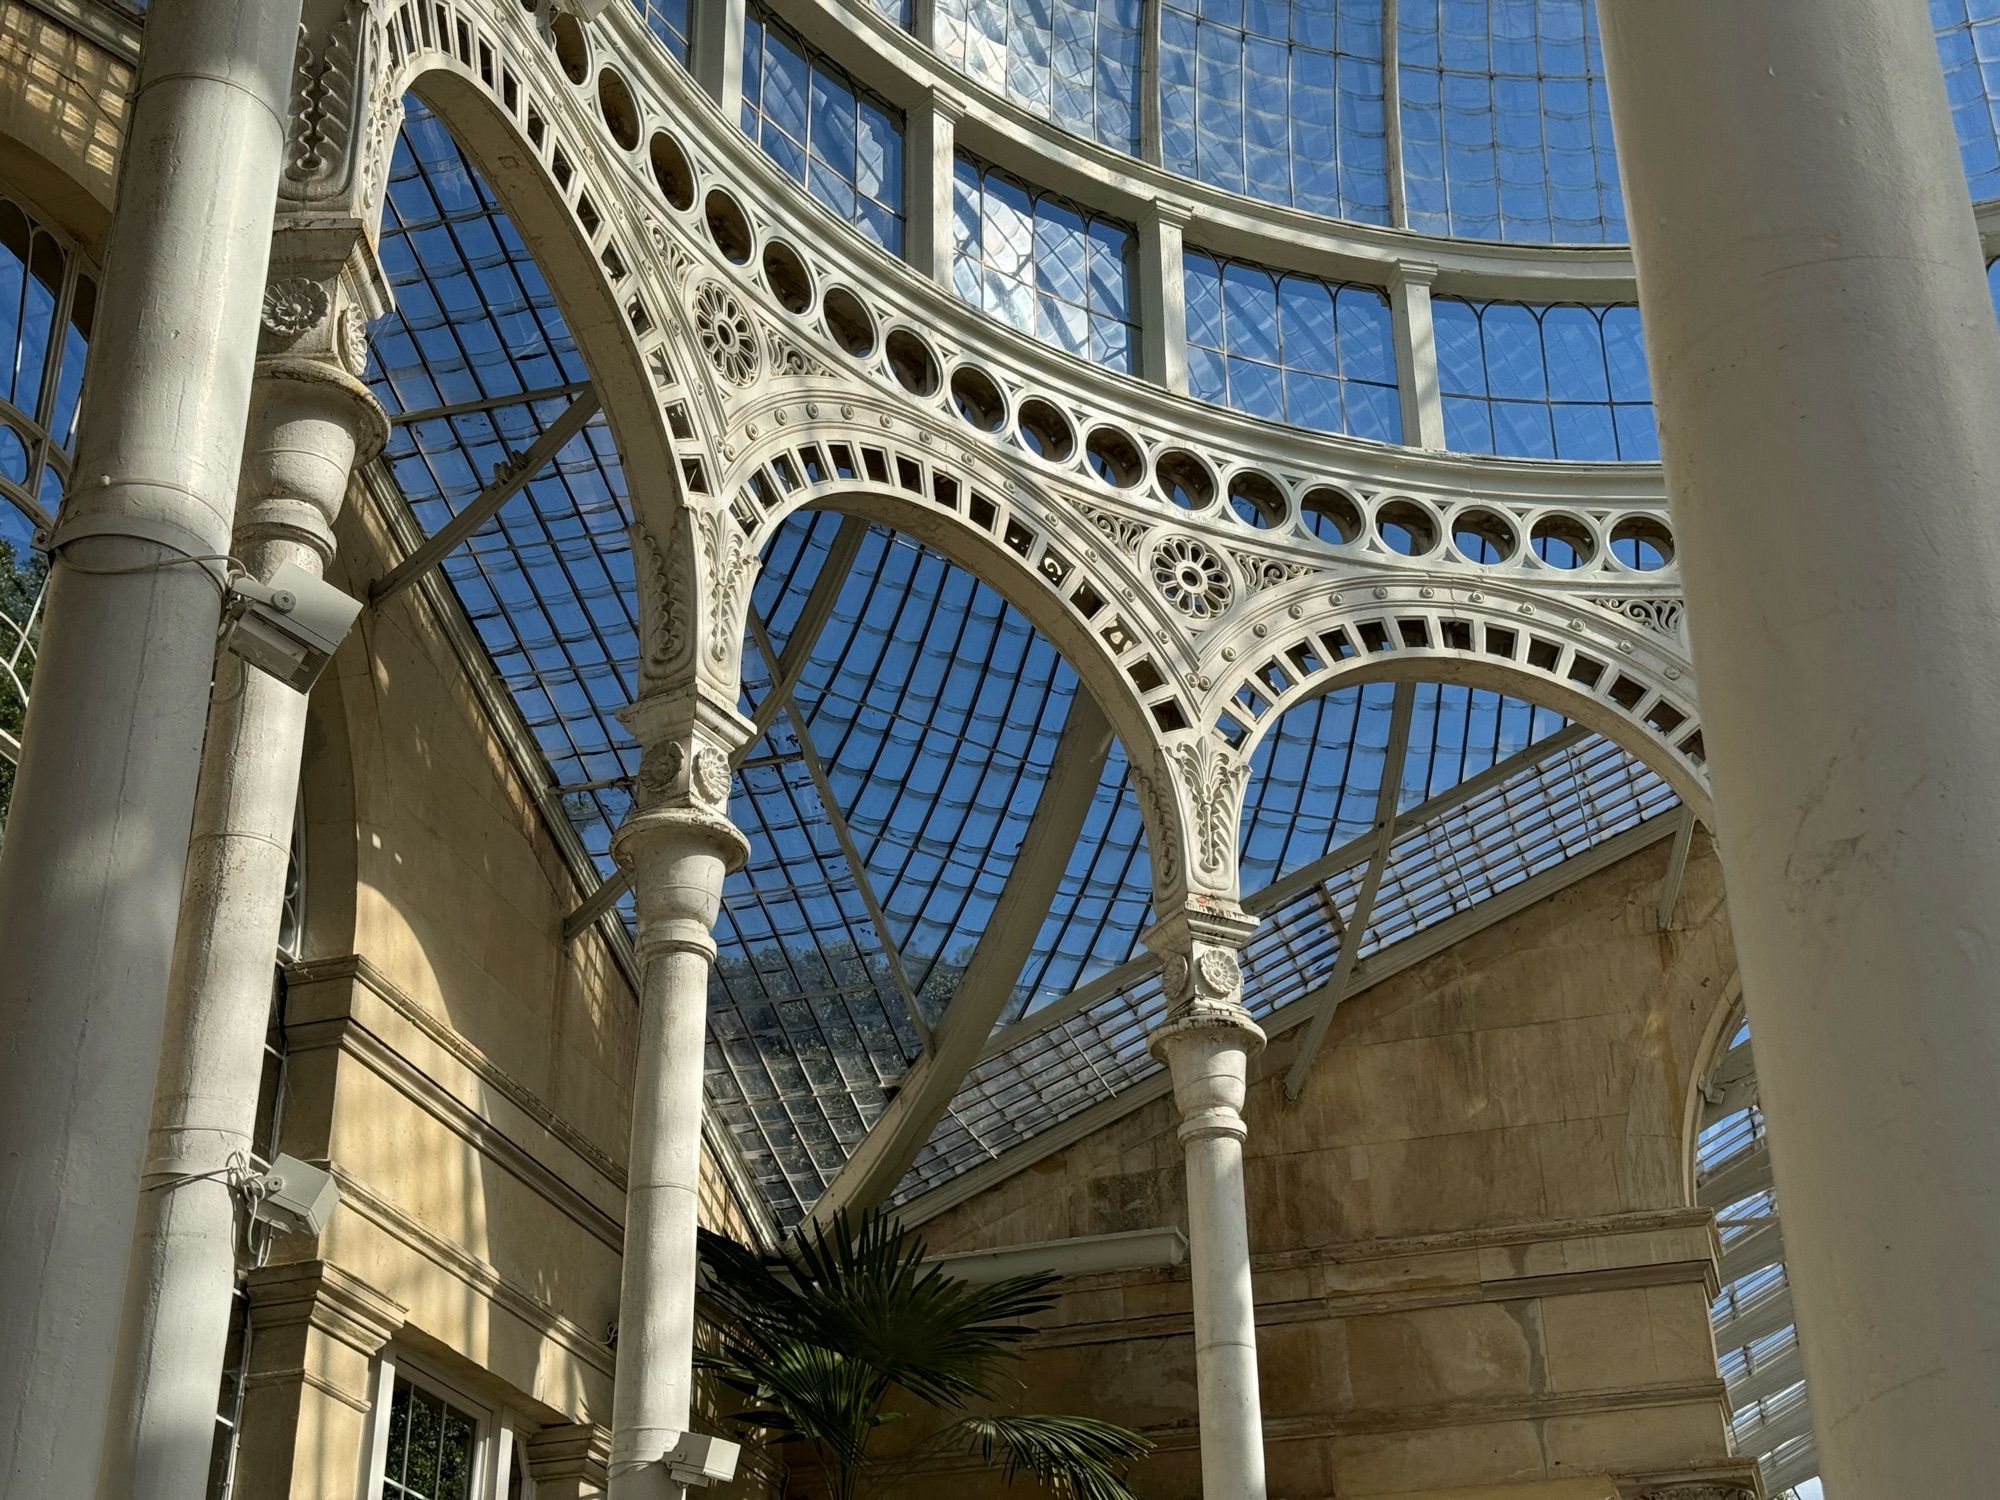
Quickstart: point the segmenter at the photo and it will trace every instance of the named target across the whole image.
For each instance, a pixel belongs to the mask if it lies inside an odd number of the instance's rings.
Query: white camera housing
[[[267,584],[243,577],[231,583],[221,644],[251,665],[265,671],[301,693],[308,692],[360,612],[361,603],[289,561],[277,566]]]
[[[323,1230],[339,1201],[339,1187],[328,1172],[282,1152],[267,1171],[248,1180],[250,1209],[253,1220],[269,1224],[283,1232],[316,1236]]]
[[[662,1460],[674,1481],[681,1484],[704,1486],[729,1480],[734,1476],[739,1456],[739,1445],[721,1438],[695,1433],[685,1433]]]

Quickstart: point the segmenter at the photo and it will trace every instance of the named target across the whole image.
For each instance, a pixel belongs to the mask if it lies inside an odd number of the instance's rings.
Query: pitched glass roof
[[[727,884],[710,1009],[709,1099],[779,1222],[795,1222],[833,1179],[927,1044],[1005,887],[1050,772],[1078,682],[1051,645],[991,588],[907,538],[829,513],[800,513],[778,532],[754,591],[743,706],[767,725],[742,758],[730,814],[751,838],[752,858]],[[393,163],[383,250],[399,308],[377,331],[371,382],[398,422],[382,464],[424,531],[434,533],[565,411],[586,373],[546,281],[496,199],[437,120],[415,99]],[[552,788],[600,873],[610,873],[609,835],[628,807],[636,750],[612,715],[632,694],[637,653],[625,475],[599,415],[443,564],[445,575],[545,759]],[[1377,956],[1671,807],[1672,792],[1624,753],[1524,703],[1462,688],[1416,685],[1398,799],[1403,815],[1373,916],[1358,939],[1364,975]],[[964,1083],[898,1192],[903,1201],[1152,1077],[1143,1039],[1162,1005],[1138,937],[1149,921],[1150,883],[1140,819],[1123,755],[1111,751],[1076,846],[985,1056]],[[1362,880],[1396,688],[1380,685],[1329,694],[1293,709],[1258,748],[1243,829],[1245,886],[1267,918],[1246,954],[1249,1003],[1267,1018],[1329,977]],[[807,613],[815,585],[830,566],[831,609]],[[778,661],[797,685],[771,703]]]

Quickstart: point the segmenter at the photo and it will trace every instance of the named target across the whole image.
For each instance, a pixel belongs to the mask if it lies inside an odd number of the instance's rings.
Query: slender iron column
[[[228,656],[218,664],[181,909],[181,919],[130,1273],[116,1396],[109,1410],[101,1496],[198,1495],[208,1469],[239,1242],[233,1177],[246,1168],[251,1151],[307,712],[307,697]],[[260,361],[239,501],[235,554],[261,580],[286,561],[318,576],[334,552],[332,524],[344,500],[353,466],[378,451],[387,434],[386,418],[366,388],[339,363],[287,354]]]
[[[0,1466],[8,1495],[88,1496],[96,1479],[206,713],[220,607],[219,569],[186,560],[228,551],[300,16],[299,0],[155,0],[149,19],[81,413],[76,475],[59,522],[43,646],[0,873],[0,1013],[8,1017],[0,1053],[0,1300]]]
[[[693,734],[686,703],[654,699],[636,704],[627,717],[645,748],[639,776],[640,801],[614,837],[615,854],[632,874],[637,910],[636,946],[641,969],[641,1018],[634,1086],[609,1473],[611,1500],[664,1500],[682,1493],[660,1461],[688,1430],[691,1402],[704,1058],[708,985],[716,950],[712,935],[725,875],[747,859],[748,843],[726,816],[730,749],[749,727],[731,714],[702,715],[718,733]]]
[[[1168,1020],[1150,1038],[1149,1047],[1171,1070],[1186,1172],[1203,1500],[1264,1500],[1266,1485],[1254,1304],[1243,1173],[1244,1106],[1250,1061],[1262,1050],[1266,1039],[1240,1002],[1241,976],[1235,949],[1251,924],[1186,912],[1147,934],[1148,945],[1163,953],[1164,982],[1171,1009]]]
[[[1732,924],[1752,1027],[1826,1488],[1833,1500],[1990,1495],[2000,1466],[2000,1303],[1990,1290],[2000,1257],[2000,1030],[1993,983],[2000,952],[2000,347],[1926,8],[1887,0],[1599,0],[1617,139],[1698,679]]]

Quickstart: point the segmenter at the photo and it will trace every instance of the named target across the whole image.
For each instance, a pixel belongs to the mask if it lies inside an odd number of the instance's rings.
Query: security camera
[[[309,691],[362,608],[359,602],[293,563],[279,564],[266,584],[250,578],[239,578],[230,583],[221,639],[224,648],[303,694]]]
[[[269,1224],[280,1231],[316,1236],[323,1230],[339,1200],[339,1188],[329,1173],[290,1155],[281,1153],[266,1171],[249,1179],[245,1185],[252,1220]]]
[[[685,1485],[706,1485],[728,1481],[734,1476],[739,1456],[739,1446],[721,1438],[686,1432],[663,1459],[673,1481]]]

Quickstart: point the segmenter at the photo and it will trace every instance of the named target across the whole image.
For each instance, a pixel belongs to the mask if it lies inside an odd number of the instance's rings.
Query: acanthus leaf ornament
[[[1177,743],[1170,752],[1192,806],[1197,868],[1205,874],[1216,877],[1228,869],[1233,851],[1242,793],[1249,777],[1249,766],[1220,745],[1205,739]]]
[[[641,660],[641,679],[648,684],[667,683],[692,652],[689,591],[693,581],[693,559],[687,539],[688,522],[685,518],[676,527],[668,547],[663,549],[649,528],[642,523],[634,526],[636,550],[644,567],[639,578],[650,613]]]
[[[718,666],[728,662],[742,634],[741,604],[747,596],[746,586],[757,561],[748,541],[726,511],[716,510],[701,515],[703,551],[708,585],[707,648],[710,661]]]
[[[1636,596],[1632,597],[1594,597],[1590,601],[1637,623],[1656,634],[1675,639],[1682,635],[1683,602],[1677,598],[1658,596]]]

